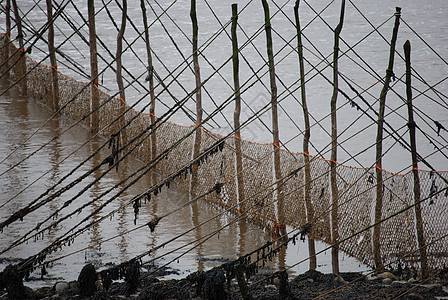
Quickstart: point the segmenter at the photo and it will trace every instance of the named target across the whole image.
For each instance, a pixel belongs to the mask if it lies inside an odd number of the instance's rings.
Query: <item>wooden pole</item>
[[[237,35],[236,28],[237,30],[238,10],[238,6],[236,3],[232,5],[232,24],[231,28],[232,46],[233,55],[232,59],[233,63],[233,76],[234,80],[235,100],[234,120],[235,138],[235,160],[236,182],[237,200],[239,212],[241,213],[245,211],[244,199],[245,199],[244,191],[244,187],[243,170],[242,161],[240,133],[240,122],[241,102],[240,93],[239,70],[238,46]]]
[[[98,78],[98,68],[97,49],[96,38],[95,17],[95,13],[94,0],[87,0],[88,6],[88,14],[89,36],[90,59],[91,71],[91,97],[90,108],[93,113],[90,118],[90,128],[92,133],[95,134],[99,131],[99,113],[97,110],[99,106],[99,101]]]
[[[54,43],[54,28],[52,19],[53,17],[52,0],[46,0],[47,10],[47,19],[49,24],[48,35],[48,48],[50,56],[51,67],[52,87],[52,102],[50,106],[52,107],[53,111],[57,111],[59,108],[59,91],[58,78],[57,63],[55,50]]]
[[[406,66],[406,88],[408,112],[408,124],[410,136],[410,141],[413,169],[412,169],[414,181],[414,208],[416,223],[416,230],[421,264],[422,278],[427,278],[429,269],[428,271],[426,245],[422,217],[420,201],[421,196],[418,168],[418,162],[416,146],[415,128],[416,126],[413,115],[412,93],[411,76],[411,46],[409,40],[407,40],[404,45],[404,49]]]
[[[303,140],[304,165],[305,169],[305,187],[304,191],[307,220],[308,223],[312,224],[314,217],[314,208],[311,199],[311,169],[309,157],[310,124],[306,98],[305,79],[304,61],[303,54],[302,34],[298,12],[300,0],[296,0],[294,10],[297,33],[299,62],[301,86],[301,90],[302,106],[304,118],[305,132]],[[308,237],[308,245],[310,261],[309,266],[310,270],[316,270],[317,264],[315,249],[315,242],[312,237]]]
[[[339,241],[338,222],[338,199],[337,174],[336,170],[337,166],[337,117],[336,119],[338,88],[338,64],[339,42],[340,33],[342,29],[343,25],[345,9],[345,0],[342,0],[339,23],[335,29],[334,34],[333,72],[333,92],[330,105],[331,107],[331,123],[332,128],[331,132],[332,136],[332,143],[330,169],[330,179],[332,196],[331,209],[331,241],[333,245],[331,252],[332,256],[332,270],[334,274],[339,274],[339,269],[338,254],[339,246],[335,245]]]
[[[17,37],[19,41],[19,49],[20,53],[19,62],[16,69],[16,75],[18,78],[22,78],[19,83],[19,85],[24,95],[27,94],[27,79],[25,75],[27,71],[24,44],[23,39],[23,35],[21,19],[20,17],[16,0],[12,0],[13,9],[14,13],[15,20],[17,27],[18,35]]]
[[[388,69],[386,71],[386,76],[383,88],[380,94],[380,104],[378,116],[378,122],[376,144],[376,177],[377,181],[376,192],[375,218],[374,223],[376,224],[373,229],[373,252],[375,268],[378,272],[384,271],[384,267],[381,256],[380,239],[381,224],[379,222],[382,218],[383,189],[382,166],[382,150],[383,126],[385,107],[385,102],[391,79],[393,75],[393,66],[394,62],[395,46],[397,38],[401,8],[396,7],[395,20],[390,48]]]
[[[196,129],[194,142],[192,155],[192,159],[196,158],[200,153],[201,141],[201,137],[202,131],[200,125],[202,121],[202,112],[201,81],[199,64],[198,57],[198,23],[196,13],[196,0],[191,0],[190,16],[192,23],[192,46],[193,58],[194,70],[196,85],[196,123],[197,127]],[[192,169],[190,180],[190,196],[192,199],[196,197],[196,190],[198,179],[198,166],[195,164]]]
[[[279,143],[278,115],[277,110],[277,91],[274,60],[273,49],[269,7],[266,0],[262,0],[265,17],[265,29],[267,45],[267,52],[269,69],[271,92],[271,103],[272,121],[273,143],[273,168],[275,187],[275,191],[274,195],[277,205],[277,223],[279,235],[286,239],[287,237],[284,214],[284,206],[283,183],[281,172],[280,152]]]
[[[121,26],[117,36],[116,62],[116,78],[119,90],[120,96],[120,106],[119,113],[120,115],[124,113],[126,109],[125,101],[126,101],[125,93],[122,75],[122,46],[123,38],[125,31],[126,27],[127,5],[127,0],[122,0],[122,15]],[[119,126],[121,129],[120,133],[121,141],[122,145],[126,144],[127,140],[126,129],[124,128],[125,124],[125,117],[123,114],[119,121]]]
[[[156,120],[155,113],[155,101],[154,84],[153,65],[151,52],[151,48],[149,38],[148,26],[146,10],[145,4],[145,0],[141,0],[141,6],[144,28],[144,35],[146,47],[147,55],[148,72],[149,72],[148,76],[150,96],[150,110],[149,108],[150,115],[150,119],[151,125],[155,124]],[[157,154],[157,145],[156,132],[154,126],[151,135],[151,143],[150,160],[155,159]],[[152,171],[152,183],[155,184],[157,183],[156,173]]]
[[[6,24],[6,32],[5,36],[3,40],[4,41],[3,46],[2,60],[3,68],[2,73],[5,78],[9,78],[9,59],[10,59],[9,55],[9,50],[10,46],[9,45],[11,41],[10,39],[11,29],[11,18],[10,14],[11,6],[10,0],[6,0],[5,10]]]

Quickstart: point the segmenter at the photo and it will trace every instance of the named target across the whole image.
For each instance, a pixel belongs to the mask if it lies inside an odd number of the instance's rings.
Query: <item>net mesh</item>
[[[269,230],[274,230],[281,213],[287,225],[297,229],[308,223],[305,206],[304,187],[305,183],[304,156],[309,154],[281,151],[281,174],[285,176],[292,173],[284,183],[284,211],[279,211],[273,191],[273,145],[255,143],[240,139],[242,156],[245,203],[245,212],[250,220]],[[338,208],[338,228],[340,240],[353,236],[340,244],[339,249],[373,267],[372,229],[361,231],[374,223],[374,212],[376,197],[375,169],[356,168],[337,164],[337,182],[339,191]],[[447,186],[440,177],[448,179],[448,172],[434,172],[419,170],[421,193],[421,198],[431,197],[421,205],[425,241],[427,245],[428,263],[430,267],[437,268],[445,267],[448,263],[448,219],[448,192],[434,194]],[[223,184],[220,193],[209,193],[204,200],[232,213],[240,213],[237,198],[235,155],[235,137],[227,139],[222,151],[202,161],[198,169],[197,195],[201,195],[212,189],[218,183]],[[419,259],[415,213],[412,207],[381,223],[381,253],[384,264],[400,261],[410,266],[419,267]],[[331,243],[330,223],[331,192],[330,185],[330,162],[309,155],[311,171],[311,200],[314,210],[310,235],[315,239]],[[90,87],[88,83],[78,81],[58,72],[61,113],[75,120],[82,120],[87,126],[90,107]],[[382,170],[384,179],[382,217],[386,218],[413,204],[413,173],[395,174]],[[39,64],[26,55],[27,70],[32,70],[27,77],[27,94],[51,107],[51,69],[47,66]],[[156,168],[159,175],[165,176],[190,163],[194,139],[192,134],[160,161]],[[100,92],[100,133],[107,137],[119,130],[120,99],[108,100],[112,97]],[[157,152],[161,153],[193,130],[195,126],[181,126],[164,121],[154,132],[157,138]],[[127,136],[131,139],[147,129],[150,123],[150,115],[129,109],[124,116],[126,122],[133,120],[127,128]],[[150,160],[150,140],[146,134],[134,142],[137,146],[133,154],[143,161]],[[19,59],[20,53],[5,35],[1,35],[1,46],[9,45],[10,64]],[[205,149],[218,140],[220,136],[200,128],[203,132],[201,150]],[[25,73],[20,64],[16,64],[11,70],[10,79],[16,81]],[[188,189],[189,174],[181,183]]]

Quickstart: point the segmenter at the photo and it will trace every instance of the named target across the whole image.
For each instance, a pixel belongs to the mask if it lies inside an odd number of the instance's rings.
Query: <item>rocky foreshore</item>
[[[429,280],[421,281],[414,278],[386,272],[376,275],[365,275],[358,273],[324,274],[317,271],[309,271],[303,274],[288,278],[288,273],[284,271],[274,272],[266,268],[260,268],[256,274],[245,273],[250,277],[239,274],[235,271],[223,268],[217,268],[207,271],[197,271],[180,280],[163,278],[169,270],[164,270],[153,273],[154,269],[147,269],[141,272],[139,268],[127,267],[120,276],[125,280],[115,281],[106,279],[106,273],[98,273],[90,263],[82,269],[77,281],[67,282],[57,282],[54,286],[32,289],[25,286],[13,267],[8,267],[1,273],[0,282],[0,299],[142,299],[278,299],[391,299],[448,299],[448,277],[442,272],[438,273]]]

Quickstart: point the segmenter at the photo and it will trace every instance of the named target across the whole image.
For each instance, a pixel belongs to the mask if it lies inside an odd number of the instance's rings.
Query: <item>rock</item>
[[[392,280],[392,281],[397,280],[397,277],[391,273],[389,272],[384,272],[380,274],[379,277],[384,279],[388,278]]]
[[[279,293],[280,299],[288,299],[290,294],[290,290],[287,271],[281,271],[278,273],[278,277],[280,281],[279,286]]]
[[[72,289],[79,289],[79,285],[78,281],[70,281],[69,284],[69,288]]]
[[[226,283],[224,272],[220,268],[214,269],[206,272],[206,278],[203,284],[201,291],[201,296],[205,299],[212,299],[223,300],[228,299],[228,294],[225,288],[225,281]]]
[[[140,265],[138,261],[136,260],[131,260],[133,261],[129,261],[124,270],[124,274],[126,286],[126,290],[125,295],[130,295],[134,293],[137,289],[139,281],[140,273]]]
[[[336,275],[333,281],[336,283],[343,284],[347,283],[346,282],[341,276],[337,275]]]
[[[278,277],[274,277],[272,280],[272,284],[276,285],[274,286],[279,286],[280,283],[280,279]]]
[[[390,285],[392,283],[392,279],[390,278],[384,278],[382,282],[382,283],[386,285]]]
[[[54,286],[54,289],[57,294],[64,294],[70,287],[68,283],[66,282],[56,282]]]
[[[96,271],[94,266],[92,264],[88,264],[83,267],[83,268],[80,273],[78,280],[80,290],[80,294],[83,296],[92,296],[96,291],[96,282],[98,279],[98,275]]]
[[[97,280],[95,283],[97,291],[101,291],[104,290],[101,280]]]
[[[26,299],[28,295],[27,296],[27,291],[23,283],[23,280],[17,269],[12,265],[8,265],[3,272],[3,284],[7,291],[9,299]]]
[[[399,288],[410,287],[408,283],[409,282],[403,281],[394,281],[391,283],[391,287],[394,288]]]
[[[418,294],[414,293],[410,293],[407,295],[407,299],[412,300],[424,300],[424,297]]]
[[[411,277],[407,282],[413,284],[417,283],[418,281],[414,278]]]

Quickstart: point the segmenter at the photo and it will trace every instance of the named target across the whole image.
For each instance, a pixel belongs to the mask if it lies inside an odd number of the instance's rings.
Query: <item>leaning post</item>
[[[304,59],[303,55],[302,32],[298,12],[300,0],[296,0],[294,10],[297,33],[298,45],[298,50],[300,73],[300,83],[302,106],[304,118],[305,132],[303,140],[303,153],[304,159],[305,181],[305,187],[304,191],[307,222],[312,225],[314,218],[314,208],[311,199],[311,169],[309,155],[310,125],[306,97],[305,80]],[[310,270],[315,270],[317,266],[317,262],[315,250],[315,242],[312,237],[308,236],[308,245],[310,261],[309,262],[309,266]]]
[[[27,70],[25,54],[24,43],[23,39],[24,37],[22,28],[22,24],[18,9],[17,2],[16,0],[12,0],[15,22],[17,27],[18,35],[17,37],[19,42],[19,55],[18,64],[16,68],[16,75],[20,80],[19,85],[24,95],[27,94],[27,80],[26,76]]]
[[[192,159],[196,158],[200,154],[201,140],[202,128],[201,130],[202,116],[202,108],[201,85],[201,80],[199,63],[198,56],[198,23],[196,13],[196,0],[191,0],[190,16],[192,23],[192,46],[193,58],[194,70],[196,86],[195,90],[196,94],[196,126],[194,142],[193,146]],[[192,170],[190,180],[190,196],[193,200],[196,196],[196,190],[198,183],[198,167],[195,163],[192,167]]]
[[[155,102],[153,65],[151,51],[151,45],[150,47],[148,24],[146,11],[145,0],[141,0],[141,6],[144,28],[144,36],[147,55],[148,73],[147,79],[149,83],[150,103],[150,110],[149,108],[151,126],[153,125],[152,129],[151,138],[150,161],[155,160],[157,153],[157,145],[156,130],[154,126],[156,121],[155,112],[155,108],[156,100]],[[152,184],[156,184],[157,180],[156,173],[152,171]]]
[[[88,8],[88,16],[89,38],[90,57],[91,75],[91,94],[90,109],[92,114],[90,118],[90,129],[93,134],[96,134],[99,130],[99,114],[98,110],[99,104],[98,76],[98,70],[97,47],[96,38],[95,17],[95,13],[94,0],[87,0]]]
[[[235,2],[232,6],[232,24],[231,29],[232,45],[233,57],[232,55],[233,67],[233,73],[235,97],[234,123],[235,137],[234,141],[235,143],[235,161],[236,183],[237,199],[238,209],[241,214],[245,211],[244,198],[245,200],[244,190],[243,167],[242,161],[241,146],[240,120],[241,104],[240,92],[239,71],[239,66],[237,33],[236,31],[237,27],[238,13],[238,6]]]
[[[118,86],[120,98],[119,108],[120,120],[119,118],[120,135],[123,146],[127,143],[127,137],[125,125],[125,119],[126,101],[124,85],[122,75],[122,44],[125,31],[126,27],[127,7],[127,0],[122,0],[122,13],[121,26],[117,36],[116,62],[116,78]]]
[[[337,170],[336,172],[337,164],[337,120],[336,116],[337,106],[336,107],[338,92],[338,78],[339,74],[338,67],[339,43],[340,35],[343,25],[345,9],[345,0],[342,0],[339,23],[334,31],[334,42],[333,65],[333,92],[330,105],[331,109],[331,125],[332,129],[331,132],[332,142],[330,168],[330,180],[332,197],[331,206],[331,242],[333,245],[331,250],[332,258],[332,270],[334,274],[339,274],[339,268],[338,253],[339,249],[338,244],[339,240],[338,221],[338,207],[339,193],[337,185]]]
[[[3,68],[2,73],[5,78],[9,78],[9,63],[10,55],[9,51],[10,47],[9,45],[11,41],[10,39],[11,31],[11,15],[10,17],[11,9],[11,4],[10,0],[6,0],[5,8],[5,12],[6,32],[4,37],[3,38],[4,43],[3,44],[2,62]]]
[[[376,200],[374,218],[373,237],[373,252],[375,268],[378,272],[383,272],[384,267],[381,256],[380,238],[381,224],[380,222],[382,218],[383,193],[382,162],[382,150],[383,128],[386,98],[391,80],[394,75],[393,70],[395,48],[398,32],[401,8],[396,6],[395,21],[390,48],[389,61],[385,79],[384,85],[380,94],[380,104],[378,116],[377,127],[376,150],[376,178],[377,182],[376,189]]]
[[[53,17],[52,0],[46,0],[47,10],[47,18],[49,26],[48,31],[48,47],[50,58],[51,67],[52,89],[52,101],[50,106],[52,107],[53,111],[59,111],[59,89],[58,78],[57,63],[55,50],[54,43],[54,31],[53,20],[52,22]]]
[[[281,172],[280,152],[279,143],[278,115],[277,110],[277,91],[275,69],[272,38],[270,16],[269,7],[266,0],[262,0],[265,17],[265,27],[269,73],[271,92],[272,131],[273,133],[273,165],[274,191],[274,200],[276,200],[277,206],[277,222],[275,230],[278,231],[279,236],[283,239],[287,239],[287,233],[285,224],[284,207],[283,182]]]
[[[418,162],[416,146],[416,137],[415,130],[416,124],[413,115],[412,93],[411,76],[411,46],[409,40],[407,40],[404,45],[405,60],[406,66],[406,89],[408,112],[408,124],[410,136],[411,155],[413,168],[412,169],[414,181],[414,207],[416,226],[417,239],[420,257],[422,276],[422,278],[427,278],[428,274],[428,268],[426,247],[420,202],[421,197],[420,184],[418,169]]]

